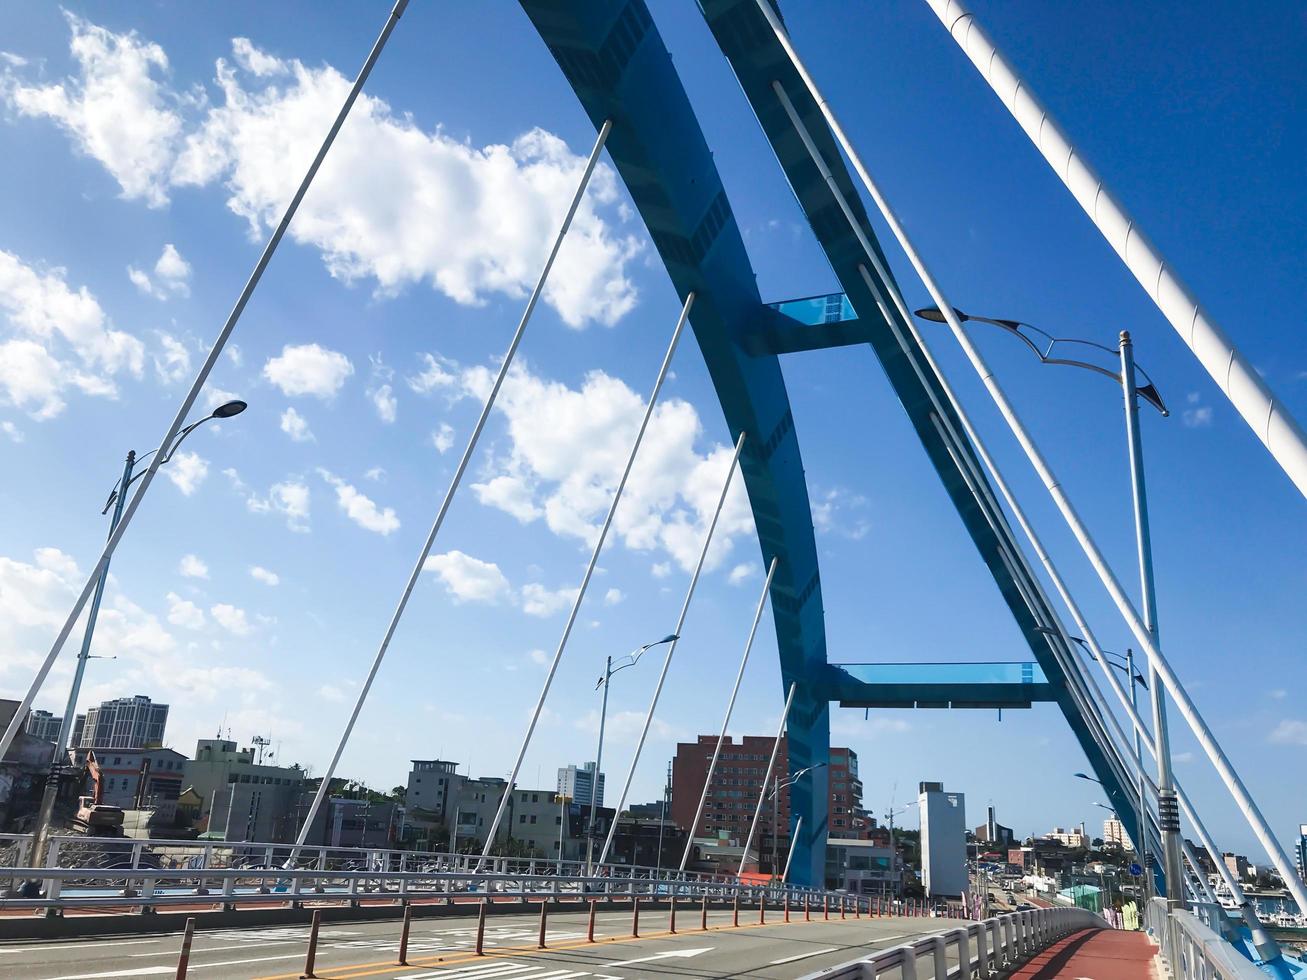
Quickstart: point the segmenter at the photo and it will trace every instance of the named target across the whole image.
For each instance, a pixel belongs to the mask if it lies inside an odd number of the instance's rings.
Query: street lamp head
[[[940,323],[947,323],[947,319],[944,313],[938,307],[929,307],[914,311],[915,315],[920,318],[933,322]],[[959,321],[965,322],[971,318],[968,315],[953,307],[953,311]]]
[[[679,634],[673,634],[665,635],[665,637],[658,641],[656,645],[670,643],[679,640]]]
[[[1073,776],[1089,781],[1099,783],[1101,786],[1101,782],[1095,778],[1083,772],[1076,772]]]
[[[247,404],[244,400],[234,399],[219,406],[212,411],[211,417],[222,419],[229,418],[240,414],[247,409]]]

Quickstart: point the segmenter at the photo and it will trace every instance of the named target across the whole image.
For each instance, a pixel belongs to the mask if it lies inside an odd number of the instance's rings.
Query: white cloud
[[[240,400],[236,393],[214,386],[206,384],[202,392],[206,408],[210,411],[233,400]]]
[[[1269,742],[1280,744],[1307,746],[1307,721],[1292,719],[1282,719],[1267,737]]]
[[[671,573],[671,564],[668,562],[657,562],[651,566],[651,572],[654,577],[660,579],[667,578]]]
[[[495,602],[507,596],[510,591],[508,580],[496,564],[480,560],[456,549],[442,554],[428,557],[423,570],[432,572],[438,576],[449,594],[458,602]]]
[[[569,607],[573,602],[577,593],[576,588],[549,589],[538,583],[529,583],[522,588],[521,593],[522,611],[529,615],[539,617],[547,617]]]
[[[254,492],[243,482],[235,469],[229,468],[223,471],[236,491],[245,497],[247,509],[253,513],[275,513],[285,517],[289,530],[307,533],[310,529],[309,523],[311,496],[310,487],[296,479],[288,479],[273,485],[265,497]]]
[[[533,284],[586,162],[552,133],[533,128],[508,144],[480,146],[417,125],[409,114],[394,112],[386,102],[363,93],[290,228],[291,238],[319,249],[330,274],[348,282],[370,278],[382,295],[422,282],[462,304],[481,304],[492,292],[523,299]],[[50,118],[67,130],[80,150],[103,165],[127,197],[161,208],[174,187],[224,183],[229,209],[247,221],[253,238],[275,225],[352,82],[330,65],[314,67],[269,56],[243,37],[232,40],[233,60],[219,59],[214,69],[221,100],[212,105],[205,90],[178,92],[165,82],[169,62],[162,48],[132,33],[117,34],[68,14],[78,75],[49,85],[26,85],[15,78],[12,62],[0,93],[21,115]],[[543,297],[570,327],[616,322],[635,305],[638,293],[627,269],[642,251],[641,239],[616,227],[632,219],[611,166],[598,165],[553,269]],[[458,236],[432,233],[446,228],[460,228]]]
[[[369,396],[381,421],[388,423],[395,422],[397,415],[397,399],[394,395],[392,388],[389,384],[384,384],[379,387],[370,391]]]
[[[324,700],[334,703],[339,703],[345,701],[345,693],[339,686],[331,684],[323,684],[316,691],[317,695]]]
[[[454,439],[454,430],[447,423],[442,423],[438,429],[432,432],[431,437],[432,444],[442,455],[452,447]]]
[[[423,281],[462,304],[481,303],[490,291],[524,298],[537,274],[585,163],[556,136],[535,128],[508,145],[476,147],[440,132],[424,132],[407,116],[396,115],[385,101],[362,95],[289,231],[297,241],[318,247],[331,274],[346,281],[371,278],[383,294]],[[228,208],[248,221],[253,235],[275,223],[351,83],[331,66],[309,67],[296,60],[284,64],[290,78],[269,84],[258,66],[244,74],[220,60],[216,76],[225,104],[211,108],[199,129],[188,136],[173,176],[180,183],[206,184],[222,178],[229,193]],[[599,212],[619,210],[618,183],[611,167],[599,166],[556,263],[544,297],[570,326],[614,322],[633,307],[637,294],[625,268],[641,249],[636,237],[615,233]],[[237,61],[254,67],[255,48],[238,49]],[[431,233],[433,228],[460,228],[458,236]]]
[[[208,463],[195,452],[181,452],[172,457],[163,469],[164,474],[187,496],[192,495],[208,475]]]
[[[203,611],[193,602],[185,599],[173,592],[169,592],[166,597],[169,607],[167,619],[170,624],[193,630],[203,629],[206,621]]]
[[[386,475],[386,470],[379,466],[371,468],[364,473],[365,479],[375,482],[384,482]]]
[[[323,469],[318,469],[319,475],[336,489],[338,506],[355,523],[366,530],[383,535],[388,535],[400,527],[400,523],[394,510],[390,507],[380,508],[368,497],[352,485]]]
[[[1191,428],[1198,428],[1211,426],[1213,419],[1213,409],[1209,406],[1201,406],[1191,409],[1185,409],[1182,413],[1182,425]]]
[[[191,578],[208,579],[209,573],[207,564],[197,556],[193,554],[186,554],[180,561],[178,571],[182,576]]]
[[[160,256],[154,266],[154,276],[153,281],[149,274],[132,266],[127,267],[128,277],[140,292],[160,300],[166,300],[174,296],[187,297],[190,293],[189,281],[192,271],[191,266],[180,254],[172,243],[166,243]]]
[[[11,421],[5,420],[0,423],[0,432],[3,432],[13,443],[20,443],[24,441],[25,437],[24,433]]]
[[[71,387],[89,395],[113,398],[118,395],[114,375],[125,372],[139,379],[144,366],[144,346],[138,338],[112,328],[97,300],[84,286],[74,291],[66,282],[64,269],[37,271],[13,254],[0,249],[0,311],[8,337],[0,341],[0,401],[23,410],[39,421],[55,417],[66,407],[62,393]]]
[[[209,611],[214,620],[225,629],[234,635],[242,637],[249,635],[253,629],[244,610],[226,603],[220,603],[212,606]]]
[[[604,605],[613,606],[620,604],[626,597],[619,588],[609,588],[604,596]]]
[[[294,441],[299,442],[314,441],[315,438],[306,419],[293,407],[288,407],[280,417],[280,429]]]
[[[821,534],[836,534],[854,541],[862,540],[870,531],[871,525],[862,512],[866,509],[868,502],[866,498],[840,487],[827,490],[815,491],[811,506],[814,528]]]
[[[534,663],[541,666],[546,665],[550,659],[546,652],[541,649],[533,649],[528,652],[528,658]]]
[[[1268,692],[1268,697],[1277,700],[1284,700],[1288,695],[1288,690],[1281,688],[1273,689]]]
[[[533,375],[527,367],[513,368],[496,405],[507,419],[511,447],[498,475],[473,487],[483,503],[506,511],[524,522],[541,517],[554,533],[592,543],[610,501],[644,410],[644,398],[621,381],[600,371],[591,372],[577,389]],[[703,429],[694,406],[678,399],[665,399],[655,410],[614,522],[614,532],[631,550],[662,550],[686,570],[696,561],[732,457],[732,448],[718,443],[698,451]],[[741,480],[737,477],[732,483],[706,565],[715,568],[731,552],[734,538],[752,530],[752,518]],[[492,380],[489,372],[482,367],[462,372],[464,391],[483,399]]]
[[[160,350],[153,355],[153,363],[157,375],[163,384],[174,384],[183,380],[189,375],[191,363],[189,351],[178,339],[164,332],[158,332]]]
[[[635,743],[644,724],[645,715],[643,711],[627,710],[610,713],[605,724],[605,737],[616,743]],[[689,739],[688,731],[673,726],[655,715],[649,727],[648,740],[657,743],[673,743]],[[590,735],[597,735],[599,726],[599,711],[593,710],[573,720],[573,727]]]
[[[458,383],[458,366],[453,361],[438,355],[425,353],[420,356],[424,367],[420,373],[406,378],[406,382],[413,391],[422,394],[428,394],[437,389],[453,389]]]
[[[756,573],[756,567],[751,563],[739,563],[731,569],[728,576],[728,580],[731,585],[741,585],[754,577]]]
[[[528,523],[544,515],[544,510],[534,502],[531,488],[522,477],[514,475],[500,475],[482,483],[473,484],[472,489],[481,503],[504,511],[523,523]]]
[[[328,400],[335,395],[354,371],[352,364],[344,354],[324,348],[315,343],[302,345],[286,345],[279,356],[268,359],[263,369],[262,376],[275,385],[287,396],[312,396]]]
[[[280,581],[279,575],[261,566],[250,566],[249,572],[252,578],[269,586],[277,586]]]
[[[183,100],[154,78],[167,73],[169,62],[161,46],[141,39],[134,32],[116,34],[65,11],[71,34],[70,50],[79,68],[79,76],[44,86],[26,86],[11,80],[2,90],[9,104],[24,116],[51,118],[67,131],[80,152],[98,161],[119,184],[124,198],[144,200],[152,208],[168,203],[167,183],[184,124],[178,110]]]

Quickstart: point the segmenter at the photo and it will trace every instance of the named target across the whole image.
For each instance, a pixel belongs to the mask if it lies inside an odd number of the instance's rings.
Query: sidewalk
[[[1139,932],[1102,929],[1085,929],[1062,938],[1009,975],[1014,980],[1053,980],[1060,977],[1069,980],[1155,980],[1162,975],[1154,946],[1145,933]]]

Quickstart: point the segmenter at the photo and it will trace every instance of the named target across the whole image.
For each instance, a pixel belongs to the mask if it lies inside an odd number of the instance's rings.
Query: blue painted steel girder
[[[679,296],[697,294],[689,318],[733,437],[748,433],[740,464],[765,565],[779,558],[770,596],[784,684],[798,683],[788,727],[788,761],[795,770],[829,758],[829,706],[825,688],[826,650],[816,547],[798,440],[777,355],[748,353],[748,338],[765,310],[739,229],[697,119],[643,0],[521,0],[522,6],[554,56],[597,130],[607,118],[614,122],[606,148],[640,213]],[[797,883],[820,883],[823,879],[828,800],[826,770],[819,768],[792,788],[791,812],[805,815],[805,839],[796,843],[790,874]]]
[[[977,457],[931,370],[917,349],[917,363],[923,368],[929,388],[923,385],[883,318],[858,269],[864,265],[878,279],[834,194],[819,172],[771,86],[779,80],[885,269],[889,269],[835,139],[754,0],[699,0],[702,13],[735,74],[811,226],[870,339],[870,343],[954,505],[1034,655],[1045,672],[1059,706],[1122,819],[1133,824],[1129,776],[1118,758],[1109,758],[1101,746],[1108,743],[1096,718],[1086,718],[1077,706],[1050,643],[1057,642],[1065,656],[1075,657],[1061,642],[1037,631],[1054,620],[1052,613],[1024,579],[1019,583],[1001,552],[1021,553],[1004,515],[974,493],[933,421],[932,389],[959,440],[958,450],[981,481],[986,481]],[[877,284],[884,296],[890,295],[883,281]]]

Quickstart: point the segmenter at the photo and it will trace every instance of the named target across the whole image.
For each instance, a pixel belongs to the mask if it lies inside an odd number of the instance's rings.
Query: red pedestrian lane
[[[1009,975],[1014,980],[1052,980],[1059,977],[1068,980],[1157,980],[1162,976],[1156,955],[1156,948],[1144,932],[1104,929],[1085,929],[1062,938]]]

